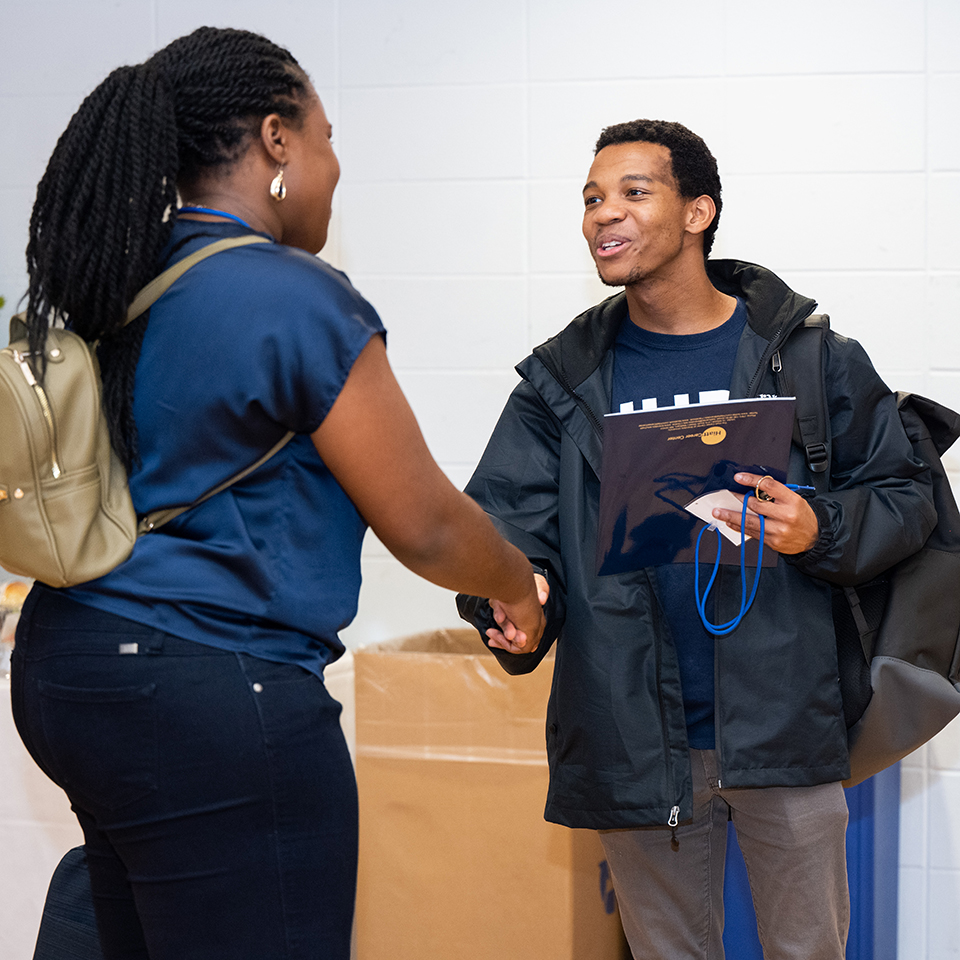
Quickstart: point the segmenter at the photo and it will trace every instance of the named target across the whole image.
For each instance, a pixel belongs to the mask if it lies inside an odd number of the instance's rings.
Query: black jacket
[[[611,828],[660,824],[691,818],[692,808],[686,728],[674,645],[658,599],[656,568],[600,577],[594,573],[604,413],[610,411],[614,340],[628,309],[622,292],[585,312],[517,367],[523,379],[512,394],[466,491],[492,516],[502,534],[548,571],[551,587],[547,632],[537,652],[518,656],[494,650],[508,673],[532,671],[557,637],[555,674],[547,715],[547,744],[551,775],[545,818],[574,827]],[[831,607],[831,585],[860,583],[920,548],[935,523],[928,468],[914,460],[891,394],[858,343],[830,332],[825,347],[825,380],[832,437],[831,494],[811,501],[821,529],[813,548],[763,571],[754,605],[737,629],[715,642],[716,739],[722,783],[726,787],[807,785],[842,780],[848,775],[847,741],[842,712]],[[816,307],[762,267],[733,261],[710,261],[708,271],[718,289],[745,299],[749,319],[739,345],[731,386],[731,398],[778,394],[771,359],[791,333]],[[713,593],[720,597],[713,621],[727,621],[740,606],[739,568],[724,567]],[[805,456],[796,446],[791,452],[788,481],[808,482]],[[468,618],[486,605],[460,597],[461,612]]]

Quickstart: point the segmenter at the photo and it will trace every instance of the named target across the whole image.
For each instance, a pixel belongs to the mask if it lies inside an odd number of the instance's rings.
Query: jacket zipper
[[[50,445],[51,457],[51,474],[54,479],[58,479],[62,474],[58,454],[56,425],[48,398],[42,386],[36,379],[27,359],[28,355],[9,347],[2,351],[11,356],[21,371],[27,383],[32,389],[38,401],[44,421]]]
[[[661,632],[658,612],[655,604],[653,610],[655,636],[657,637],[656,648],[656,673],[658,702],[661,720],[661,728],[663,732],[663,747],[667,782],[673,787],[674,782],[672,757],[666,733],[667,727],[665,706],[662,691],[662,671]],[[679,845],[676,835],[676,828],[679,822],[680,805],[676,804],[671,807],[667,824],[671,828],[672,844],[676,850]],[[656,595],[648,576],[648,585],[651,597]]]
[[[562,387],[575,401],[584,413],[598,435],[602,440],[603,432],[602,423],[596,414],[584,398],[573,389],[562,370],[556,367],[555,375]]]
[[[783,387],[780,383],[780,365],[779,350],[781,335],[787,325],[786,321],[779,326],[764,352],[748,387],[747,396],[752,397],[756,395],[756,390],[766,365],[770,363],[773,371],[777,376],[778,386]],[[806,319],[812,315],[816,304],[810,310],[796,325],[802,324]]]
[[[720,638],[714,637],[714,721],[715,745],[714,749],[717,767],[718,788],[722,775],[723,758],[719,701],[720,679],[720,667],[721,645],[717,642]],[[719,598],[723,596],[724,569],[722,565],[717,586],[716,603],[719,604]],[[723,622],[715,605],[714,614],[717,622]]]
[[[770,341],[762,356],[755,372],[750,382],[747,392],[747,397],[754,397],[757,387],[767,364],[779,350],[778,343],[785,324],[781,324]]]

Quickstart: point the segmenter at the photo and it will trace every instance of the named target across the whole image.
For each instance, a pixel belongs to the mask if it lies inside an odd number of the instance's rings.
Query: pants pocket
[[[115,810],[157,790],[158,754],[156,684],[116,688],[81,688],[38,680],[40,719],[51,770],[69,795],[109,810]]]

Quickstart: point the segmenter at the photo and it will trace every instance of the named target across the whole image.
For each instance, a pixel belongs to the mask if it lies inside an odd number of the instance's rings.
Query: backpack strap
[[[826,493],[830,472],[830,450],[829,419],[823,375],[823,342],[829,327],[829,315],[817,314],[809,317],[791,333],[783,350],[775,353],[772,360],[773,368],[784,395],[796,397],[796,411],[794,427],[794,441],[804,452],[813,483],[818,494]]]
[[[272,243],[268,238],[257,235],[246,235],[241,237],[225,238],[206,245],[185,257],[164,271],[139,291],[128,310],[124,326],[131,322],[147,310],[171,285],[192,267],[204,259],[227,249],[258,243]]]
[[[272,242],[268,238],[255,235],[247,235],[242,237],[226,238],[206,245],[180,260],[155,278],[140,291],[129,308],[124,325],[128,324],[148,310],[172,284],[200,261],[225,250],[246,245]],[[290,430],[269,450],[254,462],[224,481],[211,488],[190,504],[157,510],[143,516],[138,521],[138,535],[153,532],[165,524],[243,479],[267,461],[292,439],[296,432]]]
[[[830,472],[830,447],[829,418],[823,373],[823,349],[824,339],[829,328],[829,317],[826,313],[809,316],[789,337],[786,344],[786,364],[781,360],[779,352],[775,355],[774,364],[784,395],[796,397],[794,442],[804,450],[812,481],[818,495],[828,492]],[[854,587],[841,588],[858,634],[865,664],[869,664],[872,654],[872,629],[861,606],[861,596]],[[783,369],[776,370],[778,362]]]
[[[295,435],[295,431],[289,431],[269,450],[254,462],[228,479],[210,489],[188,505],[162,509],[154,511],[141,517],[138,522],[138,536],[155,531],[165,524],[202,503],[236,483],[257,469],[287,444]]]

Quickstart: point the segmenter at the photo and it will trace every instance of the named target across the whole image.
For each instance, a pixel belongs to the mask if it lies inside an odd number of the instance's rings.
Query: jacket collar
[[[794,292],[774,272],[755,264],[732,260],[712,260],[707,263],[707,275],[718,290],[744,299],[750,328],[770,344],[767,351],[771,356],[789,333],[816,309],[815,301]],[[582,313],[557,335],[534,349],[533,353],[566,391],[575,391],[597,369],[615,342],[621,324],[628,314],[625,292],[620,292]],[[526,377],[528,364],[525,362],[517,369]]]
[[[778,344],[817,307],[816,301],[795,292],[773,272],[759,265],[735,260],[714,260],[707,263],[707,274],[713,285],[723,292],[743,299],[748,313],[748,322],[752,330],[769,342]]]

